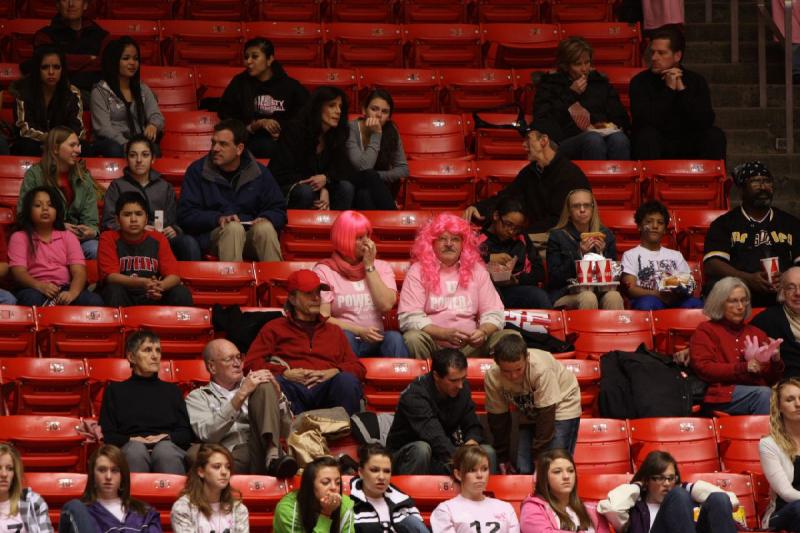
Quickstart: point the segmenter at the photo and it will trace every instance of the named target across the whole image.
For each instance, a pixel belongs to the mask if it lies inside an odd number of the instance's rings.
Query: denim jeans
[[[770,405],[771,391],[770,387],[764,386],[734,385],[734,388],[731,402],[724,404],[706,404],[707,409],[723,411],[731,415],[768,415],[770,412]]]
[[[580,424],[580,418],[574,418],[574,419],[555,421],[555,429],[553,437],[547,447],[548,450],[553,449],[563,449],[567,451],[573,456],[574,452]],[[536,459],[531,456],[531,446],[534,438],[535,426],[528,424],[524,424],[519,426],[519,436],[517,454],[517,469],[520,474],[533,474]]]
[[[451,471],[448,465],[434,457],[431,446],[427,442],[420,440],[406,444],[394,453],[392,457],[393,473],[397,475],[449,475]],[[490,469],[492,473],[497,473],[497,464],[496,453],[493,447],[483,443],[481,446],[489,457]]]
[[[621,132],[614,133],[605,137],[598,133],[589,131],[585,131],[575,136],[562,140],[559,144],[559,153],[572,160],[631,160],[630,142],[625,133]]]
[[[351,415],[360,411],[362,394],[362,384],[356,376],[348,372],[340,372],[328,380],[309,388],[304,385],[291,381],[282,376],[276,378],[282,391],[290,402],[292,411],[296,415],[309,410],[341,406]]]
[[[354,353],[358,357],[374,356],[387,357],[394,357],[405,358],[409,357],[409,353],[404,343],[402,334],[397,331],[384,331],[384,341],[377,343],[373,343],[357,338],[355,334],[349,331],[342,330],[347,338]]]
[[[632,309],[639,310],[659,310],[668,308],[662,300],[655,296],[644,296],[638,298],[632,299],[630,304]],[[687,296],[676,305],[672,306],[672,308],[692,309],[697,308],[702,308],[704,304],[701,300],[692,296]]]
[[[330,209],[336,211],[350,209],[353,204],[355,192],[354,186],[351,182],[342,180],[337,182],[327,184],[330,200]],[[287,196],[287,207],[290,209],[304,209],[309,210],[314,209],[314,203],[318,198],[318,193],[312,190],[310,186],[306,184],[297,184],[291,190]]]
[[[17,301],[16,297],[10,292],[4,289],[0,289],[0,304],[9,305],[16,305]]]
[[[198,261],[202,260],[202,253],[199,244],[195,238],[186,234],[177,235],[169,241],[170,247],[177,260],[182,261]]]
[[[784,530],[791,531],[800,531],[800,500],[788,503],[787,503],[778,511],[772,514],[769,521],[769,528],[778,531]]]
[[[25,288],[18,291],[16,295],[18,305],[27,306],[43,306],[48,302],[48,298],[44,294],[33,288]],[[84,289],[70,305],[83,306],[103,306],[105,305],[100,295]],[[64,286],[62,290],[69,290],[69,286]]]
[[[652,527],[649,533],[681,533],[686,532],[709,533],[735,533],[737,529],[732,516],[732,507],[729,497],[724,492],[712,493],[700,507],[700,512],[696,524],[693,519],[693,510],[695,505],[689,494],[684,488],[679,486],[672,489],[664,498]]]
[[[518,286],[498,287],[497,291],[500,296],[505,308],[536,309],[548,309],[553,308],[547,292],[540,288],[532,285],[516,285]]]
[[[96,259],[98,254],[99,243],[99,239],[88,239],[80,243],[85,259]]]

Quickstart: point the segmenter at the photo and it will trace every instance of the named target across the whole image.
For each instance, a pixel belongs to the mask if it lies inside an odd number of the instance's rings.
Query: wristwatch
[[[365,268],[365,272],[368,273],[372,272],[376,270],[376,267],[373,265]]]

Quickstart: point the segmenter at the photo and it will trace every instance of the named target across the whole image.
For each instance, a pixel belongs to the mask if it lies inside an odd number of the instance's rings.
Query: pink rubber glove
[[[771,339],[759,347],[757,338],[754,336],[745,336],[744,341],[744,354],[745,360],[749,361],[755,359],[761,363],[767,363],[777,355],[778,348],[783,341],[780,339],[775,340]]]

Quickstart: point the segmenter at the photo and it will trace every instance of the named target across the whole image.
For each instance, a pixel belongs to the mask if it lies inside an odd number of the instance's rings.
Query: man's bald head
[[[242,356],[235,344],[226,339],[215,339],[208,343],[205,347],[202,354],[204,361],[213,381],[225,387],[230,387],[233,383],[237,383],[242,379],[243,375],[242,367],[243,365]]]

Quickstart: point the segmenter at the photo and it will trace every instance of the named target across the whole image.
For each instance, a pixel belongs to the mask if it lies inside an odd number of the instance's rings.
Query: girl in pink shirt
[[[85,290],[87,276],[83,251],[77,237],[64,228],[64,207],[58,193],[50,187],[40,186],[29,191],[23,198],[18,223],[20,230],[12,234],[8,248],[9,264],[16,283],[22,287],[16,294],[19,305],[34,306],[57,305],[67,305],[104,306],[101,296]]]
[[[334,246],[333,256],[317,264],[314,270],[329,290],[322,292],[321,315],[329,317],[329,322],[342,328],[356,356],[409,357],[401,334],[396,331],[384,331],[383,315],[391,311],[397,301],[397,287],[392,268],[387,262],[376,259],[376,245],[370,238],[372,228],[368,219],[357,211],[345,211],[339,215],[331,229],[331,241]]]

